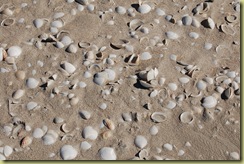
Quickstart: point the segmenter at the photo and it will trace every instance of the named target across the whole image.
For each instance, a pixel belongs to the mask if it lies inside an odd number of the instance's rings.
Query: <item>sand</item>
[[[205,1],[184,1],[176,0],[161,2],[156,0],[145,2],[152,6],[150,13],[142,14],[132,7],[138,5],[138,1],[132,0],[106,0],[91,2],[95,7],[94,11],[88,11],[86,4],[83,11],[79,11],[77,2],[68,3],[64,0],[1,0],[0,5],[2,10],[9,7],[13,11],[13,15],[0,14],[0,21],[12,17],[16,22],[9,26],[0,26],[0,47],[7,51],[11,46],[17,45],[21,47],[22,53],[15,61],[18,70],[5,60],[0,62],[0,67],[10,71],[4,72],[1,68],[0,79],[1,98],[0,103],[0,154],[4,154],[3,149],[7,144],[15,150],[5,159],[10,160],[61,160],[60,149],[64,144],[72,145],[79,153],[73,160],[100,160],[99,150],[104,147],[111,147],[116,151],[117,160],[129,160],[133,159],[150,160],[162,159],[187,160],[230,160],[232,151],[240,154],[240,95],[238,95],[240,71],[240,15],[235,6],[239,2],[230,0],[224,2],[220,1],[208,2],[209,8],[199,14],[193,15],[192,11],[196,6]],[[32,143],[25,148],[21,147],[21,140],[27,136],[31,136],[35,128],[40,128],[44,126],[57,132],[58,136],[57,141],[50,145],[44,145],[42,139],[33,138]],[[40,35],[45,33],[54,36],[59,42],[64,35],[69,36],[78,49],[76,53],[69,53],[65,50],[67,46],[61,49],[54,46],[55,41],[50,42],[42,40],[40,49],[35,45],[35,41],[41,41]],[[164,84],[149,88],[140,86],[138,72],[151,69],[157,68],[159,72],[156,79],[165,78]],[[107,68],[115,70],[116,74],[115,80],[108,82],[101,86],[94,83],[94,75]],[[98,64],[99,68],[84,65],[86,51],[96,51],[106,45],[102,60],[96,60],[92,63]],[[58,36],[50,32],[50,25],[53,20],[53,14],[61,11],[65,15],[61,18],[64,24],[58,31],[65,31]],[[148,60],[140,60],[134,65],[129,65],[124,59],[132,54],[140,56],[144,52],[149,52],[153,57]],[[186,13],[200,22],[200,27],[179,25],[179,22]],[[98,132],[98,136],[95,140],[85,139],[82,135],[82,130],[87,126],[91,126]],[[60,66],[62,61],[66,61],[74,65],[76,69],[74,73],[65,76]],[[217,105],[209,109],[203,108],[202,103],[204,98],[213,95],[217,100]],[[128,13],[121,15],[114,11],[117,6],[134,9],[135,17],[128,16]],[[134,140],[139,134],[147,138],[147,145],[141,149],[135,146]],[[167,118],[162,122],[154,123],[150,116],[155,112],[164,112]],[[204,90],[197,89],[196,83],[206,77],[213,79],[213,84],[208,84]],[[18,89],[24,89],[26,94],[9,106],[9,102],[13,101],[12,94]],[[110,44],[121,45],[121,39],[134,48],[133,52],[123,48],[113,48]],[[38,87],[31,89],[26,86],[26,80],[31,77],[39,81]],[[194,118],[188,123],[183,123],[180,119],[180,114],[187,111]],[[192,75],[185,74],[180,71],[187,65],[197,66]],[[33,19],[42,18],[48,19],[41,28],[36,28],[33,24]],[[110,130],[102,123],[108,117],[115,125],[115,130]],[[202,22],[210,17],[214,22],[214,29],[205,27]],[[88,151],[81,150],[80,145],[81,141],[88,141],[92,146]],[[79,100],[77,104],[71,105],[66,93],[75,95]],[[142,21],[141,26],[128,27],[128,23],[135,18]],[[33,110],[26,110],[26,104],[32,101],[36,102],[39,106]],[[174,40],[170,39],[164,34],[169,31],[175,32],[180,38]],[[114,65],[103,63],[110,54],[115,54]],[[83,109],[91,113],[91,119],[83,119],[79,114]],[[132,121],[123,121],[122,113],[128,113],[139,118],[132,117]],[[47,87],[43,87],[53,74],[57,74],[57,79]],[[66,134],[59,129],[64,122],[71,128]],[[78,47],[78,42],[86,42],[96,46],[82,48]],[[16,78],[16,71],[24,71],[26,75],[24,79]],[[151,135],[149,130],[154,124],[158,129],[158,134]],[[236,20],[230,23],[225,20],[228,15],[236,15]],[[175,102],[177,106],[172,109],[165,108],[170,100]],[[176,91],[169,90],[168,83],[174,83],[178,86]],[[189,32],[196,32],[199,36],[196,40],[189,37]],[[230,87],[230,95],[227,99],[223,98],[224,91]],[[165,10],[165,15],[160,16],[156,12],[157,7]],[[63,123],[53,123],[54,117],[61,117],[64,121]],[[112,136],[106,139],[101,136],[106,131],[110,131]],[[170,151],[162,147],[167,143],[171,144],[174,148]],[[183,84],[178,80],[182,77],[189,79],[189,83]],[[149,94],[154,90],[161,91],[154,97],[150,97]],[[87,70],[91,72],[91,77],[86,79],[83,75]],[[10,134],[6,134],[5,126],[13,127]],[[146,26],[149,30],[148,35],[139,30]],[[87,86],[81,89],[78,84],[80,81],[85,82]],[[107,108],[103,110],[98,107],[103,103],[107,103]],[[172,15],[173,19],[169,22],[165,19],[166,15]],[[21,128],[17,134],[12,133],[19,124]],[[206,43],[211,43],[212,47],[208,50],[204,48]],[[234,71],[234,77],[228,77],[226,73]],[[177,101],[178,95],[184,95],[184,100]],[[110,90],[111,94],[105,95],[101,94],[105,90]],[[61,91],[56,94],[52,94],[55,87]],[[220,29],[224,23],[229,31]],[[143,150],[147,152],[144,156],[137,153]],[[150,109],[144,108],[147,103],[152,104]],[[106,11],[100,19],[99,11]],[[114,20],[114,25],[110,25],[106,22]],[[176,54],[176,61],[169,58]],[[19,23],[20,18],[24,18],[24,23]],[[72,9],[76,10],[76,14],[72,16]],[[43,62],[42,68],[37,62]],[[13,140],[12,135],[18,135]],[[179,156],[179,151],[185,153]],[[16,117],[21,121],[15,122]],[[186,63],[185,66],[178,63]],[[8,112],[11,107],[12,113]]]

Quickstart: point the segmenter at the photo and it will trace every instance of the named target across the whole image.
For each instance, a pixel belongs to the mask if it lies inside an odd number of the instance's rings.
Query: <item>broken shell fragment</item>
[[[183,123],[188,123],[188,124],[192,122],[194,118],[192,114],[189,112],[184,112],[182,113],[181,113],[180,117],[180,121]]]
[[[152,116],[150,116],[152,121],[156,123],[160,123],[166,120],[167,117],[166,117],[165,113],[161,112],[155,112],[150,115]]]

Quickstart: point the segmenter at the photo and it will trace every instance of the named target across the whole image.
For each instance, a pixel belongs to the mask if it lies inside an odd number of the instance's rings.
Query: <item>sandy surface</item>
[[[206,2],[207,8],[198,14],[193,15],[192,10],[204,0],[188,1],[175,0],[164,2],[156,1],[142,2],[151,6],[151,11],[145,14],[140,13],[130,5],[139,3],[134,0],[105,0],[90,2],[96,8],[92,11],[88,11],[86,4],[83,11],[79,11],[77,2],[68,3],[64,0],[0,0],[1,11],[9,7],[13,12],[11,15],[0,13],[0,21],[9,18],[16,20],[14,24],[0,27],[0,47],[7,51],[11,46],[19,46],[22,50],[21,56],[14,58],[15,64],[8,63],[6,59],[0,62],[0,87],[1,91],[0,106],[0,156],[10,160],[61,160],[60,149],[63,145],[72,145],[77,152],[77,156],[73,160],[101,160],[99,150],[103,147],[112,147],[118,160],[142,159],[153,160],[169,159],[182,160],[225,160],[234,159],[233,152],[240,154],[240,98],[239,94],[240,60],[240,12],[238,12],[238,1],[222,1]],[[44,127],[57,133],[58,137],[52,145],[44,145],[43,138],[34,138],[30,144],[23,147],[22,139],[27,136],[32,137],[34,129]],[[158,68],[158,75],[154,78],[157,83],[161,77],[165,79],[164,84],[158,84],[150,88],[143,88],[138,81],[142,79],[138,74],[138,72],[151,69]],[[94,84],[94,74],[110,68],[116,72],[116,78],[101,85]],[[77,48],[77,52],[71,53],[66,51],[67,46],[61,49],[54,46],[55,42],[61,40],[65,35],[70,37]],[[58,36],[49,31],[53,20],[53,15],[58,12],[64,12],[64,17],[56,19],[64,23],[57,31],[65,31]],[[95,55],[103,45],[105,48],[102,59],[92,61],[86,66],[83,62],[87,60],[85,54],[89,51],[93,51]],[[81,131],[87,126],[92,126],[98,133],[98,137],[94,140],[84,138]],[[181,25],[179,21],[186,14],[199,21],[199,28],[191,25]],[[66,61],[74,65],[76,69],[73,73],[66,75],[60,65],[62,61]],[[142,148],[137,147],[134,142],[137,135],[145,136],[148,144]],[[203,104],[204,98],[212,96],[217,100],[217,104],[210,108],[205,108]],[[135,15],[119,14],[114,11],[117,6],[122,6],[126,9],[132,8]],[[166,117],[163,122],[157,123],[152,119],[153,112],[162,112]],[[139,61],[134,66],[127,63],[126,58],[132,54],[139,55]],[[31,77],[39,82],[38,87],[31,89],[26,84],[26,80]],[[183,112],[189,112],[192,118],[189,122],[185,123],[179,118]],[[202,22],[210,17],[214,22],[214,29],[205,27]],[[38,18],[46,19],[42,27],[36,28],[32,21]],[[107,118],[111,119],[115,126],[114,130],[109,129],[102,121]],[[13,93],[22,88],[25,92],[21,98],[14,100]],[[195,66],[192,76],[182,71],[187,65]],[[91,148],[85,151],[81,149],[80,144],[84,141],[91,143]],[[52,36],[56,41],[46,41],[39,36],[45,33]],[[92,116],[88,119],[83,119],[79,113],[83,110],[88,111]],[[77,104],[72,104],[68,96],[71,92],[79,100]],[[173,40],[167,37],[165,33],[171,31],[178,35],[177,39]],[[113,65],[106,63],[107,58],[112,54],[116,54]],[[152,57],[147,60],[141,60],[142,52],[149,52]],[[30,102],[35,102],[39,105],[34,109],[28,110],[26,105]],[[129,27],[128,23],[134,19],[138,19],[143,23]],[[202,91],[196,87],[198,81],[203,81],[206,86]],[[153,125],[159,129],[157,135],[152,135],[149,130]],[[6,146],[13,148],[13,152],[8,156],[3,152]],[[24,71],[25,75],[24,80],[15,76],[17,71]],[[122,47],[121,39],[126,41],[126,45],[133,47],[133,51]],[[89,47],[81,48],[77,45],[81,42],[91,43]],[[122,117],[123,112],[131,116],[131,121],[125,121]],[[65,121],[61,123],[53,123],[54,117],[60,117]],[[65,134],[60,128],[65,122],[69,128]],[[195,39],[189,36],[189,32],[195,32],[200,36]],[[101,135],[108,130],[112,136],[106,139]],[[168,84],[174,83],[178,86],[175,91],[171,90]],[[172,150],[165,149],[163,145],[168,143],[174,146]],[[160,7],[166,14],[159,16],[156,11]],[[186,84],[182,84],[179,79],[184,77],[189,80]],[[176,106],[172,109],[167,106],[170,101],[174,102]],[[103,103],[107,103],[107,108],[103,110],[98,107]],[[205,47],[205,43],[211,43],[212,47],[208,51]],[[90,72],[92,76],[88,78],[83,77],[86,71]],[[87,83],[85,88],[78,87],[81,81]],[[164,18],[169,15],[173,16],[171,23]],[[213,83],[204,82],[205,77],[212,79]],[[152,91],[159,92],[155,97],[149,96]],[[58,75],[56,81],[50,78],[54,73]],[[149,33],[143,33],[141,28],[148,28]],[[231,16],[234,20],[227,22],[226,16]],[[150,109],[144,108],[147,103],[152,104]],[[121,45],[121,48],[114,48],[110,45]],[[54,88],[59,89],[59,93],[54,93]],[[109,90],[109,94],[103,94],[104,90]],[[43,87],[49,81],[53,84]],[[229,91],[230,97],[223,97]],[[178,99],[180,95],[184,97],[182,101]],[[41,47],[36,46],[36,42],[40,43]],[[98,16],[103,12],[103,17]],[[24,17],[24,22],[19,21]],[[44,66],[39,66],[42,61]],[[114,24],[108,24],[112,20]],[[177,60],[172,60],[173,56]]]

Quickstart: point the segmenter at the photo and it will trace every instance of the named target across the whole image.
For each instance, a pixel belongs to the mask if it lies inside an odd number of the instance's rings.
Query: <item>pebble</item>
[[[34,78],[28,78],[26,81],[26,86],[29,88],[33,89],[37,87],[39,83],[39,81]]]
[[[145,147],[147,144],[147,140],[144,136],[140,135],[136,136],[136,137],[134,141],[135,145],[139,148],[141,149]]]
[[[55,117],[53,121],[55,124],[59,124],[64,122],[64,119],[60,117]]]
[[[196,84],[197,89],[200,90],[205,90],[207,86],[205,82],[203,80],[199,80]]]
[[[95,140],[98,136],[98,132],[90,126],[85,127],[82,131],[82,135],[84,139],[88,139]]]
[[[18,46],[12,46],[7,50],[8,56],[17,58],[21,55],[22,51],[22,49]]]
[[[55,21],[51,22],[51,26],[54,27],[59,28],[63,27],[63,22],[60,20],[53,20]]]
[[[75,44],[71,44],[67,47],[66,51],[67,49],[67,52],[72,53],[76,53],[78,49],[78,48]]]
[[[189,78],[185,77],[181,77],[180,79],[179,77],[179,81],[183,84],[185,84],[189,82]]]
[[[169,151],[172,151],[173,149],[173,148],[172,144],[167,143],[163,145],[163,148]]]
[[[87,150],[91,148],[91,144],[89,142],[85,141],[83,141],[82,143],[81,141],[80,147],[81,149],[86,151]]]
[[[70,145],[64,145],[60,150],[60,155],[63,160],[72,160],[72,159],[76,158],[76,157],[78,154],[77,150],[72,146]]]
[[[116,154],[113,148],[109,147],[104,147],[99,150],[99,154],[102,160],[116,160],[117,159]]]

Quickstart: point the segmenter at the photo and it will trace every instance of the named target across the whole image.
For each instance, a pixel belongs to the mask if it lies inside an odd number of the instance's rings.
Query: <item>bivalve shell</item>
[[[60,66],[62,67],[60,68],[62,68],[67,72],[70,74],[74,73],[76,69],[75,66],[70,63],[65,61],[66,62],[62,62]]]
[[[216,98],[212,96],[207,96],[209,97],[205,97],[203,100],[202,105],[204,108],[212,108],[216,106],[217,104],[217,99]]]
[[[103,160],[116,160],[117,159],[116,154],[114,149],[110,147],[104,147],[100,149],[99,152],[100,158]]]
[[[34,20],[33,23],[36,28],[41,28],[44,24],[44,20],[39,18],[38,18]]]
[[[71,160],[75,158],[78,154],[77,150],[72,146],[70,145],[64,145],[60,150],[60,155],[63,160]]]
[[[121,6],[119,6],[115,8],[115,10],[117,13],[122,15],[126,13],[126,11],[125,7]]]
[[[165,121],[167,117],[166,117],[165,113],[161,112],[155,112],[150,115],[152,116],[150,116],[153,122],[158,123]]]
[[[82,132],[82,134],[83,138],[88,139],[95,140],[98,136],[98,132],[90,126],[88,126],[84,128]]]
[[[140,60],[148,60],[152,58],[152,55],[148,52],[143,52],[140,56]]]
[[[25,93],[25,91],[21,89],[19,89],[13,93],[12,97],[15,99],[20,99]]]
[[[48,131],[42,138],[44,145],[51,145],[55,143],[57,141],[58,135],[54,130],[48,130]]]
[[[33,139],[32,137],[28,136],[24,137],[21,141],[21,144],[19,145],[23,148],[26,148],[27,147],[32,143]]]
[[[179,38],[179,35],[177,33],[170,31],[166,32],[165,34],[168,39],[170,39],[174,40]]]
[[[192,21],[192,17],[188,15],[184,16],[182,18],[182,24],[188,26],[186,25],[191,25]]]
[[[22,51],[22,49],[18,46],[12,46],[7,50],[8,56],[17,58],[18,57],[21,55]]]
[[[33,134],[32,134],[34,138],[42,138],[44,135],[44,131],[40,128],[36,128],[35,130],[34,128]]]
[[[76,53],[78,49],[76,45],[75,44],[71,44],[67,47],[66,51],[70,53]]]
[[[140,135],[136,136],[136,137],[134,141],[135,145],[139,148],[141,149],[145,147],[147,144],[147,140],[144,136]]]
[[[143,5],[139,6],[138,11],[139,13],[144,14],[149,13],[151,11],[151,7],[147,4],[141,4]]]
[[[89,142],[85,141],[83,141],[82,143],[81,141],[80,147],[81,149],[86,151],[87,150],[91,148],[91,144]]]
[[[39,81],[34,78],[28,78],[26,81],[26,86],[31,89],[33,89],[37,87],[39,83]]]
[[[4,157],[9,157],[13,152],[13,148],[7,145],[5,147],[4,145],[3,154],[6,156]]]
[[[182,113],[181,113],[180,117],[180,121],[183,123],[188,123],[188,124],[192,122],[194,118],[192,114],[189,112],[184,112]]]

